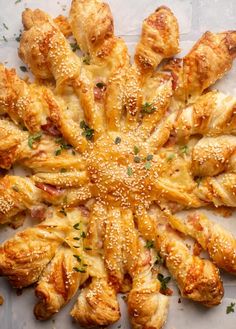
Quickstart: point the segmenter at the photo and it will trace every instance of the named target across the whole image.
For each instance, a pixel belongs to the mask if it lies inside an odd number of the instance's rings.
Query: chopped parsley
[[[199,177],[196,179],[197,186],[199,187],[200,183],[201,183],[202,179],[203,178]]]
[[[100,89],[104,89],[106,86],[107,85],[103,82],[99,82],[96,84],[96,88],[97,87]]]
[[[5,23],[3,23],[3,27],[7,30],[9,30],[9,29]]]
[[[131,167],[127,167],[127,172],[128,176],[132,176],[133,175],[133,171]]]
[[[160,273],[159,272],[157,277],[161,284],[161,290],[164,291],[168,289],[167,285],[171,279],[170,275],[169,277],[164,277],[164,275]]]
[[[80,127],[83,131],[82,134],[86,139],[91,141],[93,139],[94,133],[94,129],[90,128],[86,123],[84,120],[80,122]]]
[[[38,141],[40,141],[42,136],[42,132],[37,132],[39,133],[36,133],[32,135],[31,134],[28,138],[28,145],[32,150],[33,148],[33,144]]]
[[[15,185],[13,185],[12,188],[14,191],[19,192],[19,188]]]
[[[73,239],[77,241],[81,240],[80,239],[80,237],[74,237]]]
[[[66,173],[68,171],[64,168],[61,168],[60,172],[62,173]]]
[[[83,61],[84,64],[89,65],[90,65],[90,57],[88,56],[84,56]]]
[[[73,270],[80,273],[84,273],[87,271],[83,268],[80,268],[74,267]]]
[[[149,161],[145,163],[144,166],[146,170],[150,170],[151,166],[151,161],[150,163]]]
[[[71,48],[74,53],[76,50],[80,50],[80,48],[78,44],[77,43],[77,42],[73,43],[70,43]]]
[[[155,263],[153,264],[158,265],[162,265],[164,262],[164,260],[161,256],[159,252],[158,253],[156,257]]]
[[[151,161],[153,159],[153,155],[149,154],[150,155],[147,155],[146,159],[147,161]]]
[[[86,233],[84,231],[81,233],[81,237],[84,238],[86,237]]]
[[[22,0],[16,0],[15,3],[16,4],[20,3]]]
[[[65,216],[67,216],[67,214],[64,208],[62,207],[60,211],[59,212],[63,214]]]
[[[55,155],[58,156],[61,154],[61,149],[57,149],[55,152]]]
[[[116,137],[115,142],[115,144],[117,144],[121,143],[121,138],[120,137]]]
[[[24,66],[20,66],[20,70],[23,72],[27,72],[28,71],[26,67]]]
[[[183,145],[185,146],[180,146],[180,150],[181,154],[183,154],[188,155],[189,153],[189,149],[187,145]]]
[[[75,223],[77,224],[73,225],[73,228],[77,230],[79,230],[80,223]]]
[[[85,248],[83,249],[88,251],[93,249],[90,247],[83,247]]]
[[[148,249],[150,249],[154,247],[154,242],[150,240],[147,240],[145,247]]]
[[[134,159],[135,164],[136,163],[140,163],[141,162],[141,158],[139,156],[135,156]]]
[[[234,307],[235,307],[235,303],[231,302],[231,304],[227,306],[226,310],[226,314],[233,313],[235,312]]]
[[[171,161],[172,160],[175,158],[175,154],[173,153],[171,154],[169,154],[167,158],[167,161]]]
[[[4,35],[3,36],[3,40],[6,42],[8,42],[8,41]]]
[[[138,147],[136,146],[134,146],[134,153],[136,156],[139,152],[140,151]]]
[[[81,259],[79,255],[72,255],[78,260],[76,261],[81,262]]]
[[[156,111],[156,107],[152,104],[154,103],[150,103],[146,102],[141,106],[141,113],[144,114],[151,114]]]

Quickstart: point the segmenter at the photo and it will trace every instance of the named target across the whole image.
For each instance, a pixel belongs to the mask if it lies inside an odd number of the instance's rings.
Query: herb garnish
[[[134,162],[139,163],[141,162],[141,158],[139,156],[135,156],[134,158]]]
[[[88,56],[84,56],[83,61],[84,64],[89,65],[90,65],[90,57]]]
[[[39,133],[36,133],[32,135],[31,134],[28,138],[28,145],[32,150],[33,148],[33,144],[38,141],[40,141],[42,136],[42,132],[37,132]]]
[[[63,214],[65,216],[67,216],[67,214],[64,207],[63,206],[59,212]]]
[[[134,146],[134,153],[136,156],[139,152],[140,151],[138,147],[136,146]]]
[[[127,172],[128,176],[132,176],[133,175],[133,171],[131,167],[127,167]]]
[[[145,163],[144,166],[146,170],[150,170],[151,166],[151,161],[150,163],[149,161]]]
[[[73,227],[74,229],[79,230],[80,223],[76,223]]]
[[[99,82],[96,84],[96,88],[97,87],[100,89],[104,89],[106,86],[107,85],[103,82]]]
[[[90,128],[86,123],[84,120],[80,122],[80,127],[83,131],[82,135],[85,136],[87,140],[92,140],[94,135],[94,129]]]
[[[76,50],[80,50],[80,48],[78,44],[77,43],[77,42],[73,43],[70,43],[71,48],[74,53]]]
[[[159,272],[157,277],[161,284],[161,290],[164,291],[168,289],[167,285],[171,279],[170,275],[169,277],[164,277],[164,275],[160,273]]]
[[[146,102],[141,106],[141,113],[144,114],[151,114],[156,111],[156,107],[152,104],[154,103],[150,103]]]
[[[79,255],[72,255],[78,260],[76,261],[81,262],[81,259]]]
[[[159,252],[158,253],[156,257],[156,260],[154,264],[157,265],[162,265],[164,262],[164,260],[161,256]]]
[[[7,30],[9,30],[9,29],[5,23],[3,23],[3,27]]]
[[[115,142],[115,144],[119,144],[121,142],[121,138],[120,137],[116,137]]]
[[[27,72],[28,71],[26,67],[24,66],[20,66],[20,70],[23,72]]]
[[[180,151],[183,155],[184,154],[188,155],[189,153],[189,149],[187,145],[183,145],[185,146],[180,146]]]
[[[146,159],[147,161],[151,161],[153,159],[153,155],[152,154],[148,154],[150,155],[147,155]]]
[[[226,310],[226,314],[233,313],[234,313],[235,309],[234,311],[235,303],[231,302],[231,304],[227,306]]]
[[[154,242],[150,240],[147,240],[145,247],[148,249],[150,249],[154,247]]]
[[[168,155],[167,160],[168,161],[170,161],[174,159],[175,158],[175,154],[171,153],[173,154]]]

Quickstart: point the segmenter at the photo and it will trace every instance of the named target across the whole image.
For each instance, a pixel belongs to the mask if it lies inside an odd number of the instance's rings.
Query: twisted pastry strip
[[[151,74],[156,68],[164,58],[174,57],[179,51],[179,29],[177,20],[169,8],[162,6],[157,8],[155,12],[151,14],[148,18],[144,20],[142,28],[141,38],[136,48],[135,57],[135,63],[139,70],[143,75]]]
[[[89,265],[88,270],[92,281],[81,292],[76,303],[71,312],[72,317],[83,326],[109,325],[117,321],[120,316],[119,306],[114,288],[109,283],[103,260],[101,258],[103,253],[102,246],[104,235],[104,223],[106,216],[106,209],[100,204],[96,202],[92,208],[92,212],[89,219],[88,230],[86,238],[84,241],[84,248],[87,249],[87,260]]]
[[[32,84],[28,85],[25,81],[20,79],[16,74],[15,69],[7,70],[1,63],[0,68],[0,113],[3,114],[8,113],[10,117],[14,123],[23,125],[31,132],[39,131],[42,125],[46,124],[46,119],[49,115],[47,103],[44,96],[46,87],[40,86],[36,84]]]
[[[128,299],[128,303],[129,313],[131,317],[131,322],[134,328],[142,328],[145,322],[146,328],[161,328],[166,321],[168,306],[168,298],[160,295],[160,284],[151,269],[151,256],[149,251],[145,250],[143,243],[139,238],[136,230],[134,226],[132,211],[128,210],[113,209],[109,211],[105,226],[104,254],[110,280],[117,290],[122,288],[122,281],[127,273],[130,275],[133,281],[131,290]],[[150,308],[150,303],[153,306]]]
[[[32,135],[27,132],[22,130],[14,124],[5,119],[0,119],[0,168],[8,169],[16,162],[20,162],[25,166],[34,170],[35,171],[48,172],[59,171],[64,168],[64,170],[72,170],[76,169],[79,170],[84,168],[84,162],[81,157],[81,156],[76,153],[70,144],[68,144],[61,138],[55,140],[51,137],[38,133]]]
[[[91,73],[91,80],[94,80],[92,86],[94,93],[94,97],[97,104],[105,107],[106,123],[109,130],[118,130],[120,127],[120,121],[122,116],[123,108],[124,89],[127,71],[130,66],[127,47],[122,39],[116,38],[114,34],[113,19],[109,5],[97,0],[82,1],[74,0],[72,3],[70,13],[70,22],[74,36],[83,51],[91,56],[91,65],[85,69]]]
[[[223,296],[223,288],[218,269],[208,260],[197,257],[192,255],[187,247],[178,234],[169,227],[166,217],[156,208],[152,208],[152,213],[150,217],[143,209],[138,209],[136,216],[139,230],[143,236],[147,237],[153,241],[156,247],[160,252],[161,257],[165,260],[165,263],[173,278],[175,279],[183,297],[199,302],[208,307],[211,307],[219,304]]]
[[[186,219],[179,218],[172,216],[168,216],[170,224],[176,229],[183,233],[192,237],[197,240],[204,250],[207,250],[210,256],[210,257],[217,266],[231,273],[236,274],[236,241],[233,235],[222,227],[222,226],[209,220],[204,214],[193,213],[189,215]]]
[[[235,156],[236,140],[236,136],[228,135],[223,135],[216,137],[209,137],[203,138],[193,147],[192,156],[192,172],[194,176],[214,176],[219,174],[226,170],[228,172],[235,172]]]
[[[7,276],[10,282],[14,287],[19,288],[26,287],[37,281],[42,272],[46,266],[54,256],[58,247],[60,246],[67,230],[67,224],[65,221],[61,222],[60,216],[53,214],[53,216],[42,223],[36,226],[28,228],[18,233],[12,238],[1,245],[0,250],[0,274],[3,276]]]
[[[235,52],[236,46],[236,31],[228,31],[216,34],[209,32],[203,33],[203,35],[193,47],[191,51],[182,59],[176,59],[169,63],[163,70],[169,70],[172,74],[174,81],[173,86],[175,90],[174,97],[177,102],[182,109],[185,104],[194,102],[202,93],[206,89],[213,84],[225,74],[231,67],[236,54]]]
[[[68,234],[64,240],[64,244],[60,246],[51,262],[47,266],[43,272],[37,284],[35,291],[36,295],[39,299],[38,303],[35,305],[34,312],[37,319],[43,320],[47,319],[57,312],[70,301],[77,291],[80,285],[88,278],[88,274],[82,265],[82,261],[84,261],[83,254],[83,240],[81,235],[85,233],[87,220],[80,209],[73,208],[75,209],[67,209],[66,214],[69,228],[68,229]],[[81,240],[74,240],[79,236]],[[76,249],[74,246],[76,243]]]
[[[39,189],[37,189],[30,179],[17,176],[6,176],[0,180],[0,222],[1,224],[10,222],[15,220],[12,217],[21,212],[27,209],[31,209],[34,205],[39,205],[41,200],[41,193]]]
[[[77,98],[78,97],[72,95],[68,89],[64,98],[58,96],[56,97],[49,88],[36,84],[30,84],[21,79],[16,75],[15,70],[7,70],[2,64],[0,67],[0,113],[4,114],[7,113],[15,123],[27,128],[31,133],[38,132],[41,130],[50,135],[56,137],[60,137],[61,133],[73,146],[80,151],[82,151],[86,148],[87,144],[85,137],[83,137],[81,128],[76,123],[84,118],[83,113],[77,109],[81,107]]]
[[[196,102],[192,105],[184,109],[178,114],[174,127],[177,139],[184,142],[188,141],[189,137],[193,135],[200,134],[206,136],[217,136],[223,133],[226,134],[235,134],[236,130],[236,119],[235,115],[236,111],[236,99],[233,97],[222,93],[217,91],[211,91],[199,97]]]
[[[67,91],[67,86],[72,86],[79,99],[87,121],[97,132],[101,132],[103,126],[103,115],[94,100],[93,84],[89,73],[82,66],[80,58],[75,55],[66,39],[48,15],[42,11],[38,10],[33,11],[28,9],[23,12],[22,20],[26,31],[22,35],[20,43],[19,54],[22,60],[29,65],[32,71],[36,77],[44,79],[50,79],[54,78],[56,80],[57,90],[58,94],[65,94]],[[78,122],[72,120],[74,125],[71,135],[72,139],[74,134],[78,140],[80,134],[76,133],[76,129],[80,132],[80,126]],[[66,120],[66,116],[61,115],[61,121]],[[83,143],[81,140],[80,143],[83,149]],[[60,111],[56,114],[60,117]],[[71,121],[69,117],[67,123]]]
[[[90,184],[80,187],[72,187],[64,186],[67,188],[62,188],[59,183],[53,185],[45,183],[39,182],[34,183],[32,179],[24,177],[12,176],[7,175],[0,180],[0,223],[14,222],[14,216],[26,210],[34,211],[35,207],[40,206],[44,202],[48,204],[60,205],[64,208],[72,206],[76,206],[91,198],[92,194],[92,189]]]
[[[235,198],[236,192],[235,188],[236,186],[236,174],[232,173],[224,173],[214,177],[207,177],[200,180],[198,188],[196,190],[196,195],[202,200],[203,204],[213,203],[216,207],[223,205],[231,207],[236,207],[236,196]]]

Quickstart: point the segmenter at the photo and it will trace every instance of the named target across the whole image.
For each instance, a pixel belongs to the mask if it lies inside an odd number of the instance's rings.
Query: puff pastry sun
[[[229,70],[236,55],[236,30],[217,33],[206,32],[184,58],[173,58],[180,51],[178,22],[169,8],[161,6],[144,21],[132,64],[125,42],[114,35],[113,20],[109,6],[99,0],[73,0],[68,19],[60,16],[54,20],[41,10],[26,9],[22,16],[24,31],[20,39],[19,55],[35,76],[34,82],[20,79],[14,70],[0,66],[0,166],[4,170],[0,180],[0,223],[16,226],[28,213],[35,224],[21,231],[0,246],[0,274],[8,278],[13,287],[21,288],[36,284],[35,292],[38,299],[34,312],[37,319],[44,320],[58,312],[80,291],[70,315],[83,327],[108,326],[120,319],[120,312],[117,293],[126,293],[131,326],[138,329],[161,329],[166,321],[171,290],[167,285],[170,278],[163,275],[162,271],[167,269],[183,297],[210,307],[218,305],[222,301],[224,290],[218,267],[236,275],[236,242],[232,234],[199,213],[192,213],[184,221],[175,214],[182,209],[199,208],[207,205],[236,207],[236,98],[208,88]],[[184,240],[187,236],[209,253],[209,259],[202,258],[196,248],[192,251]],[[18,176],[8,169],[20,164],[27,170],[27,176]]]

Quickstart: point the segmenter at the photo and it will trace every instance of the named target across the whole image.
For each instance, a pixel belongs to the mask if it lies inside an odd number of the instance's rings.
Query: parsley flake
[[[23,72],[27,72],[28,71],[26,67],[24,66],[20,66],[20,70]]]
[[[37,132],[39,133],[36,133],[32,135],[31,134],[28,138],[28,145],[32,150],[33,148],[33,144],[38,141],[40,141],[42,136],[42,132]]]
[[[101,81],[102,82],[98,82],[96,85],[96,87],[100,88],[98,89],[103,89],[107,86],[106,85],[105,83]]]
[[[90,142],[93,138],[94,134],[94,129],[90,128],[86,123],[84,120],[80,122],[80,128],[83,130],[82,135],[83,136],[88,140],[90,140]]]
[[[150,249],[154,247],[154,242],[150,240],[147,240],[145,247],[148,249]]]
[[[164,260],[161,256],[159,252],[158,253],[156,257],[155,263],[153,264],[158,265],[162,265],[164,262]]]
[[[16,0],[15,3],[16,4],[20,3],[22,0]]]
[[[77,224],[73,225],[73,228],[77,230],[79,230],[80,223],[75,223]]]
[[[8,42],[8,41],[4,35],[3,36],[3,40],[6,42]]]
[[[164,275],[160,273],[159,272],[157,277],[161,284],[161,290],[163,291],[167,290],[168,286],[167,288],[167,285],[171,279],[170,275],[169,277],[164,277]]]
[[[90,65],[90,57],[88,56],[84,56],[83,61],[84,64],[89,65]]]
[[[84,238],[86,237],[86,233],[84,231],[81,233],[81,237]]]
[[[115,142],[115,144],[120,144],[121,142],[121,138],[120,137],[116,137]]]
[[[66,173],[68,171],[64,168],[61,168],[60,172],[62,173]]]
[[[7,30],[9,30],[9,29],[5,23],[3,23],[3,27]]]
[[[80,49],[79,45],[75,42],[76,43],[70,43],[71,48],[73,52],[76,52],[76,50],[80,50]]]
[[[135,164],[136,163],[140,163],[141,162],[141,158],[139,156],[135,156],[134,159]]]
[[[12,188],[14,191],[19,192],[19,188],[15,185],[13,185]]]
[[[55,155],[58,156],[61,154],[61,149],[57,149],[55,152]]]
[[[154,103],[150,103],[146,102],[141,106],[141,113],[144,114],[151,114],[156,111],[156,107],[152,104]]]
[[[80,273],[84,273],[87,271],[83,268],[78,268],[74,267],[73,270]]]
[[[173,154],[168,155],[167,160],[168,161],[170,161],[174,159],[175,158],[175,154],[171,153]]]
[[[76,261],[81,262],[81,259],[79,255],[72,255],[78,260]]]
[[[88,251],[93,249],[90,247],[83,247],[85,248],[83,249]]]
[[[138,147],[136,146],[134,146],[134,153],[136,156],[139,152],[140,151]]]
[[[146,162],[144,166],[146,170],[150,170],[151,166],[151,162],[147,161],[149,162]]]
[[[67,216],[67,214],[64,208],[61,208],[61,210],[59,212],[63,214],[65,216]]]
[[[180,150],[181,154],[185,154],[188,155],[189,153],[189,149],[187,145],[182,145],[184,146],[180,146]]]
[[[153,159],[153,155],[152,154],[148,154],[150,155],[147,155],[146,159],[147,161],[151,161]]]
[[[132,176],[133,175],[133,171],[131,167],[127,167],[127,172],[128,176]]]
[[[234,307],[235,307],[235,303],[231,302],[231,304],[227,306],[226,310],[226,314],[233,313],[235,312]]]

